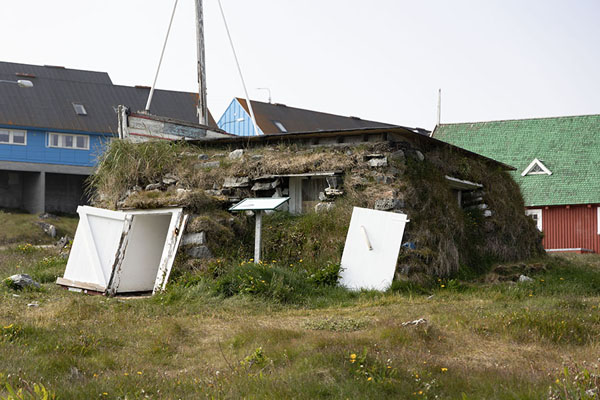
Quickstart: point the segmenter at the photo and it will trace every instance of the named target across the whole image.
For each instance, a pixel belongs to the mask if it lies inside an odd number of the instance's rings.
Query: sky
[[[600,1],[596,0],[369,0],[221,0],[251,99],[267,101],[268,93],[258,87],[270,87],[274,103],[406,126],[433,129],[437,119],[438,88],[442,90],[442,123],[562,116],[600,113]],[[115,85],[152,85],[173,5],[175,0],[2,0],[1,61],[65,67],[108,72]],[[234,97],[243,97],[244,93],[216,0],[204,0],[208,107],[217,120]],[[196,92],[197,82],[194,0],[180,0],[156,88]]]

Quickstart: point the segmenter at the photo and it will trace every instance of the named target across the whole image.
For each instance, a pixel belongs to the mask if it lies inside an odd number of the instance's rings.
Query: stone
[[[198,170],[198,169],[202,169],[219,168],[220,166],[220,162],[218,161],[212,161],[210,162],[206,162],[194,165],[194,168]]]
[[[418,150],[415,151],[416,158],[420,161],[424,161],[425,157],[424,157],[423,153]]]
[[[25,288],[30,287],[40,288],[41,286],[38,282],[34,281],[28,274],[16,274],[18,275],[13,275],[7,278],[5,281],[7,285],[14,289],[20,290]]]
[[[163,184],[167,185],[171,185],[176,184],[179,180],[179,178],[172,174],[167,174],[163,177],[162,182]]]
[[[376,159],[385,158],[384,154],[378,153],[371,153],[363,156],[363,160],[366,161],[368,161],[372,159]]]
[[[218,158],[223,157],[226,155],[223,153],[217,153],[213,155],[212,154],[212,158]]]
[[[375,174],[375,179],[376,183],[381,184],[389,184],[393,183],[394,179],[391,177],[387,176],[383,174],[377,174],[376,176]]]
[[[162,188],[162,183],[154,183],[146,186],[145,189],[147,191],[158,190]]]
[[[395,199],[393,198],[387,198],[383,199],[379,199],[375,201],[375,205],[374,206],[375,210],[384,211],[388,211],[394,209],[395,205]]]
[[[205,154],[200,154],[197,156],[198,160],[205,160],[209,159],[209,156]]]
[[[59,218],[55,215],[48,213],[43,213],[39,215],[40,220],[41,219],[56,219]]]
[[[55,243],[56,247],[61,248],[61,249],[66,247],[67,246],[71,243],[73,239],[68,236],[63,236]]]
[[[244,151],[243,149],[236,149],[228,154],[228,158],[233,160],[242,158]]]
[[[331,188],[325,188],[324,191],[325,195],[329,197],[331,197],[340,196],[344,194],[343,190],[339,189]]]
[[[189,192],[191,192],[191,190],[189,189],[181,188],[177,188],[176,190],[176,194],[179,195],[183,195]]]
[[[278,186],[279,186],[280,182],[278,178],[277,180],[268,182],[255,182],[251,189],[253,191],[265,190],[269,190],[273,189]]]
[[[331,210],[335,207],[334,204],[335,203],[327,202],[320,202],[322,203],[317,203],[315,206],[315,212],[319,213],[323,212],[327,212]]]
[[[532,282],[533,280],[533,279],[525,275],[521,274],[519,277],[518,282]]]
[[[213,258],[213,256],[210,250],[207,246],[203,245],[199,245],[201,246],[195,246],[190,248],[185,251],[187,255],[193,258],[198,259],[204,259]]]
[[[381,158],[373,158],[369,160],[368,161],[369,166],[372,167],[376,168],[377,167],[387,167],[388,163],[387,158],[385,157]]]
[[[401,324],[403,327],[408,326],[412,326],[410,325],[416,326],[424,324],[427,324],[427,320],[423,318],[419,318],[419,319],[411,321],[405,322]]]
[[[405,154],[403,150],[398,150],[390,154],[389,158],[392,160],[397,161],[401,161],[405,160]]]
[[[204,193],[208,196],[221,196],[222,194],[223,193],[219,190],[205,190]]]
[[[251,158],[251,160],[256,161],[258,161],[264,158],[264,156],[262,155],[252,155]]]
[[[187,245],[205,245],[206,243],[206,234],[203,230],[201,232],[185,234],[182,239],[182,243],[180,243],[184,246]]]
[[[51,237],[54,238],[56,237],[56,228],[54,225],[44,222],[39,221],[35,223],[41,227],[44,232]]]
[[[244,188],[250,186],[250,179],[247,177],[227,177],[224,182],[223,185],[224,188]]]

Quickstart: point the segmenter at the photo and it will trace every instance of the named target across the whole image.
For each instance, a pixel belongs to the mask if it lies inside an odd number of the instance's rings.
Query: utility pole
[[[206,95],[206,83],[205,60],[204,30],[203,17],[203,5],[202,0],[196,0],[195,6],[196,14],[197,53],[198,81],[199,86],[198,107],[197,112],[200,125],[208,125],[208,113]]]

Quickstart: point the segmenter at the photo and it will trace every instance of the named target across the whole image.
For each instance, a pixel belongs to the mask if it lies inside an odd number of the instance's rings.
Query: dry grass
[[[554,259],[527,284],[458,284],[449,282],[424,289],[425,293],[405,292],[346,294],[337,291],[328,297],[307,298],[303,305],[286,305],[250,295],[223,298],[214,295],[207,280],[186,288],[172,283],[166,293],[155,297],[127,300],[69,293],[47,282],[40,291],[19,293],[0,288],[0,372],[15,387],[20,378],[29,382],[40,382],[63,398],[243,398],[484,398],[489,399],[544,398],[561,373],[563,363],[592,364],[599,353],[600,258],[594,255],[570,260]],[[40,271],[40,261],[53,255],[44,249],[24,256],[13,250],[2,252],[1,276],[15,272],[15,260],[20,257],[20,271]],[[553,336],[554,324],[565,320],[572,332],[561,337]],[[425,318],[427,325],[402,327],[402,322]],[[40,307],[26,306],[36,301]]]

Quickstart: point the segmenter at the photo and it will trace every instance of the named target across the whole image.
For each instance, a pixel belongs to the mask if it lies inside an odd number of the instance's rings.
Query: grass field
[[[12,211],[6,211],[0,210],[0,225],[3,229],[0,229],[0,246],[13,243],[48,244],[53,243],[62,236],[67,235],[73,237],[78,222],[78,218],[71,216],[67,216],[53,217],[42,221],[37,214],[19,213]],[[54,239],[45,233],[35,222],[40,221],[55,225],[57,232],[57,237]]]
[[[40,384],[61,399],[224,398],[314,398],[500,399],[597,398],[591,390],[597,390],[600,324],[600,257],[592,255],[541,260],[545,267],[532,276],[533,282],[517,284],[440,281],[425,287],[397,283],[388,293],[350,293],[342,289],[322,287],[282,298],[251,289],[226,297],[218,293],[214,280],[174,278],[165,293],[149,298],[122,299],[83,295],[66,291],[51,283],[64,271],[65,261],[50,250],[18,247],[0,251],[0,277],[25,271],[43,283],[40,291],[16,292],[4,286],[0,288],[0,398],[11,398],[7,388],[26,390]],[[426,324],[403,326],[403,322],[426,318]]]

